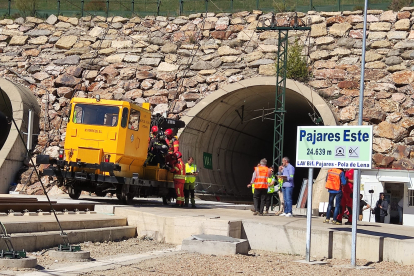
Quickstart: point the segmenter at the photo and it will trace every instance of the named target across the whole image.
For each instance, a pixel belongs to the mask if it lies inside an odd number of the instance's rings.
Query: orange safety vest
[[[265,166],[258,166],[260,167],[255,167],[255,172],[256,174],[254,182],[254,188],[257,189],[268,189],[268,176],[269,168]]]
[[[179,142],[177,137],[176,136],[171,139],[172,140],[167,141],[168,145],[169,143],[169,148],[168,152],[171,153],[175,153],[179,151]]]
[[[184,164],[181,159],[178,162],[174,163],[173,168],[171,171],[174,173],[173,178],[179,180],[185,180],[185,168]]]
[[[328,189],[338,191],[341,189],[340,184],[341,186],[340,179],[340,175],[342,172],[342,170],[334,168],[328,171],[327,179],[325,188],[326,187]]]

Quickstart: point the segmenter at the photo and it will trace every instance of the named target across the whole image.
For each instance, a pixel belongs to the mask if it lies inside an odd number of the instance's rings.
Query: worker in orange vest
[[[346,184],[346,180],[345,175],[342,169],[336,168],[331,168],[328,172],[326,179],[326,183],[325,187],[328,189],[329,195],[329,201],[327,209],[326,218],[324,223],[330,223],[331,211],[333,204],[335,198],[335,208],[333,216],[333,220],[332,223],[336,225],[341,225],[342,222],[337,221],[337,217],[340,211],[340,206],[342,195],[342,188],[341,186]]]
[[[345,172],[345,177],[347,181],[346,185],[344,186],[343,187],[343,194],[341,202],[341,211],[337,218],[337,221],[342,221],[343,216],[346,211],[347,208],[349,212],[347,223],[346,221],[345,224],[348,225],[352,225],[352,205],[353,181],[354,169],[350,169]]]
[[[173,136],[173,132],[172,129],[166,129],[165,132],[164,132],[167,138],[166,140],[169,146],[169,153],[174,153],[179,152],[179,142],[177,137],[175,136]]]
[[[268,178],[271,177],[271,170],[267,166],[267,159],[262,159],[257,167],[254,168],[254,171],[250,185],[254,185],[254,192],[253,196],[254,202],[254,209],[253,215],[263,215],[268,189]]]
[[[175,175],[173,176],[174,182],[174,188],[176,192],[177,197],[176,198],[176,203],[175,207],[183,207],[184,205],[184,195],[185,173],[185,166],[181,158],[182,158],[182,154],[179,152],[175,152],[177,153],[170,154],[171,162],[171,167],[172,167],[170,171]]]

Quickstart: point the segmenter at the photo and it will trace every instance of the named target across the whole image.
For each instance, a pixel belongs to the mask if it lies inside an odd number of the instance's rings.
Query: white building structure
[[[412,170],[375,169],[370,170],[363,170],[361,173],[361,187],[360,191],[365,201],[374,208],[380,193],[385,193],[385,198],[389,204],[388,215],[385,219],[385,223],[399,224],[398,203],[402,197],[403,199],[403,225],[410,226],[414,226],[414,171]],[[375,215],[368,210],[363,211],[363,221],[375,222]]]

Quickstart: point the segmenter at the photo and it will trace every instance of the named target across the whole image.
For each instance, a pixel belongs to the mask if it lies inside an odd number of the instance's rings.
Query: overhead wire
[[[185,93],[184,92],[180,90],[184,90],[184,83],[186,74],[188,73],[190,69],[195,56],[199,50],[201,46],[200,41],[197,42],[197,47],[195,50],[193,46],[192,52],[191,50],[190,53],[190,58],[188,59],[188,63],[186,64],[186,68],[183,75],[180,78],[177,84],[177,93],[173,100],[168,104],[169,111],[173,112],[177,102],[175,98],[181,94],[181,93]],[[199,41],[202,34],[203,33],[201,33],[205,26],[205,23],[207,19],[208,12],[207,9],[201,25],[201,28],[199,28],[198,33],[197,32],[195,36]],[[181,86],[180,88],[179,82],[181,79]],[[196,23],[195,26],[197,26]],[[177,76],[178,78],[178,73]]]
[[[182,87],[184,82],[186,74],[189,70],[193,60],[195,56],[200,48],[201,44],[199,42],[198,45],[197,50],[193,48],[193,52],[191,52],[191,58],[189,58],[189,62],[188,62],[186,70],[180,79],[181,81],[181,85]],[[100,41],[96,51],[98,52],[102,45],[103,41],[105,37],[108,32],[110,25],[112,25],[112,20],[113,22],[114,17],[112,17],[111,21],[106,28],[101,40]],[[244,49],[246,49],[250,43],[254,34],[254,32],[250,35],[245,32],[242,30],[243,33],[248,37],[249,37],[249,41],[245,44]],[[203,19],[202,29],[204,29],[205,20],[206,20],[208,11],[206,9],[206,15]],[[90,60],[90,64],[93,64],[94,58],[95,60],[98,56],[99,55],[94,55],[92,59]],[[45,105],[47,108],[49,104],[49,93],[47,93],[47,101]],[[210,2],[222,11],[214,2],[210,0]],[[71,98],[73,98],[78,92],[77,90],[76,92],[72,94]],[[197,38],[201,37],[200,36],[201,30],[198,31]],[[177,95],[179,95],[179,91],[183,88],[179,86]],[[74,6],[77,6],[68,0],[65,0]],[[209,61],[205,62],[208,64],[213,68],[213,65],[212,67]],[[263,48],[258,43],[258,47],[262,49],[263,51]],[[240,84],[245,88],[247,88],[241,84],[240,81],[236,81]],[[237,56],[236,63],[239,58],[241,58],[241,54],[238,58]],[[61,125],[64,117],[62,117],[60,125]],[[256,28],[259,23],[258,19],[257,21]],[[119,1],[120,4],[125,7],[122,3],[122,2]],[[174,103],[174,104],[177,102],[172,101],[171,104]],[[106,21],[107,23],[108,16],[106,17]],[[49,143],[50,142],[50,138],[49,137],[48,142]],[[92,15],[91,13],[87,12],[88,14]],[[49,112],[45,112],[45,117],[47,113]],[[46,149],[47,145],[43,148]],[[24,77],[23,79],[27,81]],[[40,85],[38,84],[34,83],[36,84],[34,85]],[[227,92],[225,89],[221,88]],[[300,91],[302,95],[304,94]],[[313,103],[313,99],[312,97],[312,101]],[[51,132],[49,132],[50,136]],[[134,38],[131,39],[135,40]],[[296,82],[295,85],[297,86]],[[300,90],[299,86],[298,89]]]
[[[312,109],[314,113],[314,114],[318,114],[318,112],[316,112],[313,102],[313,89],[311,89],[311,102],[305,97],[303,93],[296,83],[295,81],[294,83],[296,87],[297,87],[299,91],[306,100],[308,103],[308,104]],[[224,12],[222,9],[217,6],[213,0],[207,0],[209,1],[218,9],[222,12]],[[309,42],[310,42],[310,32],[308,32],[307,39],[309,39]],[[242,31],[247,37],[248,35],[243,29]],[[253,34],[251,34],[249,42],[250,42],[253,36]],[[258,43],[258,47],[262,49],[263,51],[263,48]],[[258,25],[259,24],[259,20],[257,20],[256,29]],[[308,49],[307,53],[308,57],[310,52]],[[290,18],[288,18],[288,24],[290,22]],[[246,43],[247,46],[250,43]],[[240,82],[239,83],[240,85]],[[319,116],[320,118],[320,115]]]

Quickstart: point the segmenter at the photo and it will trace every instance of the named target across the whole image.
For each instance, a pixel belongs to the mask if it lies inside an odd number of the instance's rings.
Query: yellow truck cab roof
[[[98,100],[94,98],[85,98],[74,97],[71,101],[72,104],[81,103],[95,104],[99,105],[120,106],[126,106],[131,107],[138,110],[142,110],[143,109],[148,111],[149,113],[149,103],[144,103],[143,102],[142,107],[130,102],[126,101],[114,100],[110,100],[102,99]]]

